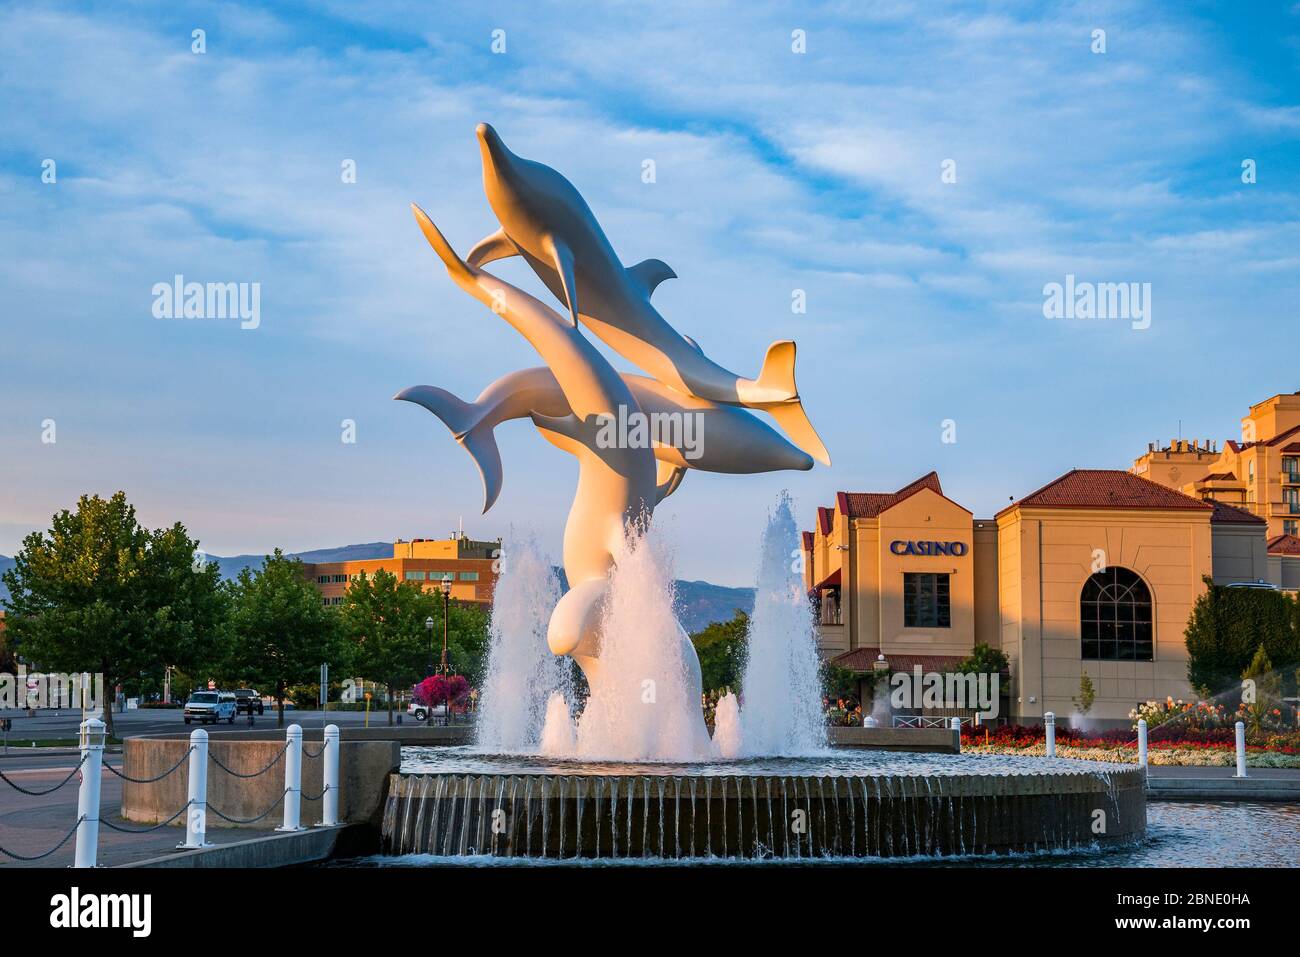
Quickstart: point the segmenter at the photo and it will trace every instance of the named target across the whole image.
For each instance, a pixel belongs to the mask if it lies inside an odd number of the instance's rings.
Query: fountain
[[[489,665],[476,746],[409,750],[401,774],[393,776],[382,828],[387,852],[556,858],[778,858],[944,855],[1056,849],[1133,840],[1145,831],[1144,772],[1130,768],[1049,760],[870,752],[829,748],[823,720],[815,625],[797,564],[801,551],[789,496],[779,498],[762,536],[756,596],[740,693],[719,701],[712,738],[703,720],[699,659],[673,611],[671,553],[652,520],[655,506],[678,490],[690,469],[741,475],[829,464],[829,455],[804,412],[794,379],[795,343],[774,342],[754,380],[729,372],[666,322],[649,300],[657,284],[676,275],[659,259],[624,268],[583,198],[559,172],[513,154],[490,126],[477,128],[486,196],[501,226],[461,258],[427,214],[413,206],[419,227],[455,283],[522,334],[546,364],[502,375],[471,403],[435,386],[414,386],[395,396],[432,411],[473,458],[483,480],[485,513],[501,494],[505,476],[493,429],[502,422],[527,417],[546,440],[579,460],[578,486],[564,532],[563,565],[570,588],[561,596],[551,565],[532,541],[509,546],[496,588]],[[482,268],[493,261],[519,255],[564,307],[564,314]],[[650,375],[619,374],[586,337],[589,332]],[[578,701],[570,661],[581,670],[588,694]],[[766,413],[785,435],[757,417]]]

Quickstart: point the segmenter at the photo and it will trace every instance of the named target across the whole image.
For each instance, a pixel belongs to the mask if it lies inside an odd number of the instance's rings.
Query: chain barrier
[[[222,770],[235,777],[247,779],[257,777],[267,772],[278,763],[287,751],[290,743],[286,742],[285,746],[276,755],[270,763],[258,771],[251,773],[243,773],[230,769],[225,765],[209,750],[209,759]]]
[[[318,801],[322,799],[326,793],[330,792],[330,788],[328,784],[326,784],[321,792],[313,796],[308,794],[304,791],[300,792],[303,800],[312,801]]]
[[[168,770],[152,778],[137,778],[131,777],[105,763],[104,767],[113,774],[125,781],[138,784],[145,784],[154,783],[161,780],[180,768],[195,749],[192,744],[184,753],[179,761]]]
[[[328,745],[327,743],[322,745],[321,749],[315,752],[309,751],[304,744],[302,751],[304,757],[314,759],[319,757],[324,754]]]
[[[128,828],[115,824],[106,818],[100,818],[99,823],[108,828],[121,833],[134,834],[148,833],[169,825],[189,809],[192,802],[188,802],[167,820],[155,825],[143,828]]]
[[[290,794],[291,789],[286,788],[273,804],[263,813],[253,818],[243,819],[230,817],[216,809],[215,807],[208,805],[207,809],[220,818],[232,824],[242,825],[253,824],[265,818],[278,808],[286,795]]]
[[[58,790],[69,782],[80,770],[87,760],[87,755],[83,754],[81,759],[68,775],[60,783],[49,789],[40,791],[29,790],[14,782],[0,771],[0,779],[23,794],[30,796],[44,796]]]
[[[48,857],[60,850],[76,833],[81,824],[88,819],[83,815],[77,819],[71,830],[50,850],[39,855],[29,856],[16,853],[0,847],[0,855],[16,860],[30,862],[38,861]]]

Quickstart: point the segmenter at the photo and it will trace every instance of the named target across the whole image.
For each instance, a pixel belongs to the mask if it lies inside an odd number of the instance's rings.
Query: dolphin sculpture
[[[617,416],[619,408],[638,409],[631,389],[580,331],[551,308],[525,292],[461,260],[430,218],[416,205],[411,206],[421,230],[457,285],[500,315],[530,342],[551,370],[568,410],[566,415],[549,415],[533,410],[529,416],[548,441],[579,459],[579,482],[565,527],[563,561],[570,588],[554,609],[548,627],[548,646],[555,655],[570,655],[580,665],[595,695],[602,686],[599,658],[601,614],[609,586],[608,575],[624,543],[629,526],[648,521],[655,503],[657,489],[655,455],[649,447],[602,446],[597,437],[609,416]],[[687,681],[698,699],[701,686],[699,663],[693,645],[678,626]],[[695,733],[707,746],[708,736],[701,714]]]
[[[700,441],[692,448],[685,429],[678,430],[673,444],[656,443],[652,448],[658,464],[656,501],[660,501],[677,489],[686,469],[729,474],[750,474],[781,470],[809,470],[814,460],[753,415],[737,407],[724,406],[678,392],[646,377],[625,373],[621,375],[642,413],[653,422],[656,416],[678,417],[659,420],[671,422],[693,417],[692,434]],[[404,389],[393,398],[419,404],[438,417],[475,461],[484,485],[484,514],[495,504],[503,485],[503,469],[493,430],[503,422],[539,415],[562,418],[571,412],[553,373],[547,367],[534,367],[506,374],[490,385],[471,403],[443,389],[425,384]]]
[[[803,409],[794,379],[795,343],[783,339],[770,345],[757,379],[745,379],[711,361],[694,342],[678,334],[650,303],[650,294],[659,283],[676,275],[665,263],[652,258],[625,269],[595,217],[577,189],[557,170],[513,154],[489,124],[479,124],[476,131],[480,145],[485,193],[502,229],[480,241],[470,252],[467,263],[472,267],[519,254],[558,299],[566,304],[575,328],[581,319],[601,340],[667,386],[718,403],[768,411],[799,448],[829,466],[829,455]]]

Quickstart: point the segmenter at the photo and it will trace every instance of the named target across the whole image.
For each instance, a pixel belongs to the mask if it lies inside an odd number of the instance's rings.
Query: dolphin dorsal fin
[[[682,339],[694,350],[702,355],[704,355],[702,348],[699,345],[692,337],[686,335],[682,335]]]
[[[649,298],[660,283],[666,280],[678,278],[676,274],[663,260],[652,258],[641,261],[625,270],[637,286],[644,289],[646,297]]]
[[[520,255],[518,247],[505,233],[503,228],[480,240],[469,252],[466,261],[471,267],[477,268],[491,262]]]

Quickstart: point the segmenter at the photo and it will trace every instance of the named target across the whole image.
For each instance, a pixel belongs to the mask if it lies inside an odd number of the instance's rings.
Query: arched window
[[[1150,589],[1136,573],[1124,567],[1110,567],[1091,576],[1084,584],[1080,601],[1082,658],[1096,660],[1153,661],[1153,615]]]

